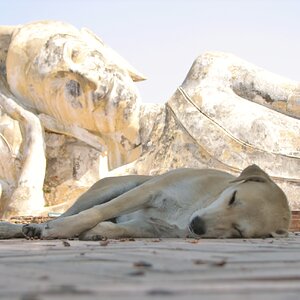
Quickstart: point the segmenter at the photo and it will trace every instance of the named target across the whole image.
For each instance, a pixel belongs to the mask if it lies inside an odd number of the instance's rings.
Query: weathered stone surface
[[[0,212],[10,212],[13,197],[13,211],[19,213],[41,214],[49,211],[62,211],[99,178],[113,175],[136,174],[159,174],[174,168],[183,167],[216,168],[236,174],[250,164],[257,164],[272,176],[287,194],[293,209],[300,209],[299,195],[300,191],[300,87],[298,83],[273,74],[229,54],[210,52],[203,54],[196,59],[182,84],[165,104],[140,104],[137,90],[133,82],[144,79],[135,69],[87,29],[79,30],[65,23],[46,21],[15,27],[0,27],[0,144]],[[39,151],[32,151],[35,142]],[[43,167],[43,155],[48,165]],[[41,133],[39,128],[44,128],[47,132]]]
[[[54,118],[58,123],[85,129],[91,132],[99,134],[104,141],[105,147],[109,147],[109,162],[112,168],[127,162],[131,151],[139,142],[137,133],[139,104],[138,93],[132,80],[143,80],[138,72],[106,45],[90,31],[84,29],[78,30],[72,26],[61,22],[52,22],[46,21],[28,24],[14,31],[8,50],[6,61],[7,82],[12,93],[24,106],[38,114],[45,114]]]
[[[1,162],[4,166],[1,187],[6,199],[2,201],[6,214],[31,213],[39,213],[45,204],[51,204],[74,200],[87,186],[99,179],[99,174],[95,170],[107,170],[107,156],[109,168],[114,168],[137,158],[140,152],[139,129],[139,96],[133,81],[143,80],[142,76],[121,57],[87,29],[78,30],[70,25],[61,22],[43,21],[15,27],[9,26],[0,27],[0,63],[1,71],[0,78],[1,90],[0,101],[2,113],[9,115],[11,119],[18,121],[22,138],[18,144],[19,149],[15,159],[7,149],[11,146],[2,133],[2,147],[8,154],[2,155]],[[82,141],[88,145],[77,144],[66,140],[60,147],[55,147],[62,159],[49,158],[47,172],[45,168],[44,137],[40,131],[42,127],[50,131],[68,135]],[[49,181],[47,175],[44,188],[46,200],[43,195],[43,187],[45,172],[55,179]],[[47,151],[48,159],[53,147],[48,144]],[[13,177],[6,173],[7,169],[14,173]],[[100,167],[100,157],[105,159]],[[17,169],[14,163],[17,159],[19,165]]]
[[[297,114],[297,106],[293,111],[293,116],[283,108],[280,113],[278,108],[271,105],[263,106],[267,101],[274,103],[278,100],[287,102],[298,90],[298,84],[270,73],[254,66],[232,55],[210,52],[197,58],[183,83],[165,105],[158,111],[155,124],[147,140],[142,140],[143,152],[138,160],[114,171],[115,174],[132,173],[146,174],[151,173],[160,173],[173,168],[184,167],[205,167],[221,169],[236,174],[250,164],[254,163],[259,165],[271,175],[287,194],[293,209],[299,209],[300,179],[300,121]],[[251,93],[251,101],[238,95],[235,86],[239,87],[244,96]],[[253,84],[246,78],[249,71],[250,77],[255,79]],[[254,103],[258,98],[261,105]],[[143,117],[147,120],[147,113]],[[260,95],[269,95],[264,98]]]
[[[70,205],[81,194],[95,182],[107,174],[107,160],[105,155],[99,151],[76,139],[64,135],[47,132],[45,140],[46,144],[46,156],[48,164],[47,166],[44,186],[44,190],[46,205],[49,206],[60,204],[66,202]]]

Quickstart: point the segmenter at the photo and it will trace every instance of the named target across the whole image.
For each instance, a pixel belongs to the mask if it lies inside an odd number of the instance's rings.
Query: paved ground
[[[120,299],[124,300],[131,299],[223,299],[273,299],[300,299],[300,235],[294,235],[288,239],[222,240],[147,239],[99,242],[63,241],[59,240],[48,241],[0,240],[0,299],[38,300],[51,299]]]

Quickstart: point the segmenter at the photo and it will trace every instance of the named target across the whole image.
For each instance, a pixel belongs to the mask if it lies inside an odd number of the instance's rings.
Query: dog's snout
[[[198,235],[201,235],[205,234],[206,230],[206,226],[204,220],[198,216],[197,216],[193,218],[189,226],[191,231]]]

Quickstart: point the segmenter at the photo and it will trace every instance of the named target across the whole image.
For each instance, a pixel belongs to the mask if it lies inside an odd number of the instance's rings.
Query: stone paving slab
[[[212,239],[200,240],[186,239],[161,239],[112,240],[97,242],[86,242],[75,240],[68,241],[54,240],[47,241],[35,240],[0,240],[0,299],[38,300],[57,299],[183,299],[300,299],[300,235],[295,234],[285,239],[251,239],[247,240],[237,239],[218,240]]]

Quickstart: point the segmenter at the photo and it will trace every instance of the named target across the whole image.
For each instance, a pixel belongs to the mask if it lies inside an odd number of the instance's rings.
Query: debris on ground
[[[37,216],[14,216],[7,220],[0,220],[1,221],[9,221],[10,223],[19,224],[37,223],[38,224],[46,222],[55,218],[51,217]]]

